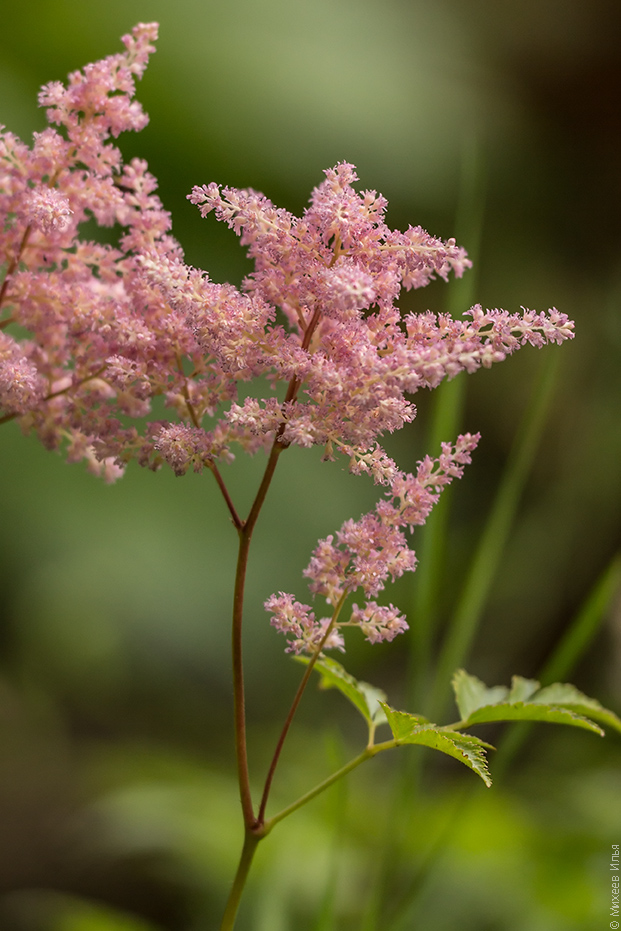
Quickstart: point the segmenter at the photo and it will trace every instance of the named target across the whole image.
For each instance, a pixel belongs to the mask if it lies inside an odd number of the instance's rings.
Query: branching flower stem
[[[399,746],[399,741],[394,738],[378,744],[369,744],[361,753],[307,793],[265,822],[262,836],[266,836],[271,831],[275,825],[305,805],[331,786],[340,779],[348,774],[362,763],[380,753]]]
[[[231,513],[239,536],[239,547],[234,590],[232,632],[232,650],[235,738],[240,798],[245,828],[245,838],[240,860],[221,926],[221,931],[229,931],[233,928],[240,900],[257,845],[266,833],[262,822],[271,784],[283,744],[313,667],[324,643],[335,624],[344,599],[337,606],[332,620],[301,682],[284,725],[268,774],[261,803],[259,817],[255,818],[251,792],[248,766],[242,632],[245,583],[251,538],[275,471],[280,454],[287,446],[281,441],[285,426],[284,420],[276,434],[262,480],[246,521],[240,520],[216,467],[212,470]],[[308,347],[322,315],[317,307],[304,334],[303,347]],[[285,402],[295,402],[301,382],[293,377],[288,386]]]
[[[308,664],[293,700],[288,714],[282,729],[268,772],[260,805],[257,821],[257,826],[262,827],[265,820],[265,811],[274,775],[286,737],[316,662],[325,644],[333,630],[348,593],[344,592],[335,609],[330,623],[327,627],[324,635],[318,645]]]
[[[31,226],[27,225],[16,253],[11,260],[6,271],[4,279],[0,288],[0,308],[4,301],[9,283],[15,271],[18,267],[22,256],[27,246],[31,231]],[[10,321],[3,321],[5,326]]]
[[[252,534],[269,488],[280,454],[286,447],[282,445],[277,434],[269,456],[265,472],[247,519],[238,525],[239,545],[234,591],[232,629],[232,652],[235,741],[240,798],[245,828],[245,839],[238,868],[229,897],[221,926],[221,931],[229,931],[233,928],[241,897],[256,848],[265,832],[257,828],[250,787],[247,746],[242,634],[245,583],[249,552]]]
[[[232,660],[233,672],[235,736],[240,798],[244,820],[247,830],[254,826],[255,820],[250,790],[247,753],[244,676],[243,669],[242,629],[244,593],[249,551],[252,535],[271,482],[279,457],[284,448],[277,437],[274,442],[262,481],[246,521],[238,528],[239,544],[233,603],[232,638]]]
[[[177,475],[209,468],[223,496],[239,542],[232,611],[232,652],[236,757],[245,835],[243,851],[220,931],[231,931],[257,844],[279,822],[364,761],[399,742],[374,743],[375,719],[369,722],[369,745],[354,760],[270,820],[265,815],[274,775],[297,708],[322,650],[343,646],[340,626],[359,626],[369,641],[391,640],[408,626],[396,607],[373,601],[387,582],[416,567],[404,530],[424,523],[443,486],[462,474],[479,437],[468,433],[443,445],[439,460],[422,459],[414,476],[401,471],[377,442],[384,433],[400,429],[416,415],[409,396],[459,373],[495,364],[525,344],[560,343],[573,337],[573,322],[553,308],[546,314],[524,309],[522,315],[472,306],[465,321],[429,313],[401,315],[395,302],[402,289],[422,288],[435,278],[460,277],[471,264],[464,249],[410,225],[404,233],[385,224],[386,200],[374,191],[355,191],[356,168],[345,161],[326,171],[301,218],[277,207],[261,194],[212,184],[196,186],[188,197],[204,217],[212,211],[241,237],[255,268],[242,289],[214,283],[205,271],[187,266],[144,160],[127,163],[110,140],[126,130],[142,130],[149,119],[133,97],[157,38],[157,23],[140,23],[123,40],[124,51],[70,75],[67,87],[53,80],[38,95],[50,123],[29,148],[0,127],[0,265],[0,424],[19,418],[25,431],[37,434],[47,448],[65,448],[70,462],[81,458],[108,482],[116,481],[132,458],[156,471],[165,461]],[[375,509],[319,542],[305,571],[310,591],[336,606],[328,624],[286,592],[265,601],[273,626],[292,639],[289,649],[306,651],[309,661],[278,738],[256,814],[251,795],[247,747],[242,638],[245,586],[251,540],[281,453],[290,445],[324,447],[330,459],[333,447],[349,457],[351,472],[370,474],[387,492]],[[237,511],[216,462],[237,442],[250,453],[267,446],[273,439],[262,479],[246,520]],[[119,226],[123,231],[116,246],[81,240],[80,226],[93,218],[99,226]],[[145,421],[161,394],[175,408],[185,398],[182,420]],[[246,397],[239,383],[257,379],[271,385],[269,397]],[[348,592],[365,595],[346,625],[337,620]],[[213,430],[202,427],[205,413],[216,420]]]
[[[89,382],[99,378],[106,369],[105,364],[93,373],[88,375],[76,382],[56,391],[51,392],[42,399],[42,404],[55,398],[63,396]],[[13,420],[20,416],[20,412],[13,412],[0,418],[0,425]]]
[[[253,532],[275,471],[280,454],[287,446],[280,441],[285,428],[284,421],[277,432],[260,486],[246,521],[236,523],[239,536],[239,547],[234,591],[232,631],[232,664],[233,670],[235,737],[240,797],[244,819],[247,830],[255,826],[255,820],[249,782],[247,751],[242,635],[244,592],[249,550]],[[294,378],[289,384],[285,401],[295,400],[299,386],[298,380]],[[319,320],[319,313],[316,312],[305,334],[304,342],[309,342]],[[223,495],[225,490],[219,482]],[[228,505],[228,495],[224,495]],[[232,513],[237,516],[233,507]]]
[[[258,826],[255,820],[250,787],[248,769],[242,636],[244,591],[249,551],[252,535],[275,471],[279,456],[286,446],[281,440],[285,427],[284,420],[277,431],[262,480],[246,521],[236,523],[239,536],[239,547],[234,590],[232,632],[232,662],[233,672],[235,739],[240,797],[245,826],[247,831]],[[316,308],[304,335],[302,346],[307,349],[320,319],[320,309]],[[295,376],[289,383],[284,403],[295,401],[301,383]],[[236,512],[230,508],[235,523]],[[226,490],[219,481],[223,495]],[[228,505],[231,498],[224,494]]]

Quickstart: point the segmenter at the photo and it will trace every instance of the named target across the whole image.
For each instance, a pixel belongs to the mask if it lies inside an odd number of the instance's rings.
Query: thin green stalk
[[[418,565],[413,584],[413,597],[409,615],[410,623],[409,691],[408,706],[426,713],[432,682],[432,659],[434,635],[438,624],[453,488],[445,489],[425,524],[417,533],[416,546]],[[460,280],[452,280],[448,286],[446,309],[454,317],[458,317],[474,303],[478,283],[485,200],[485,168],[479,143],[474,135],[464,141],[462,149],[461,171],[455,222],[456,240],[467,248],[473,267]],[[397,815],[411,803],[418,790],[424,758],[422,754],[407,754],[402,759],[401,774],[393,793],[394,798],[383,845],[375,896],[365,917],[364,931],[375,931],[387,908],[389,883],[400,842],[399,827],[403,822]],[[459,432],[465,401],[466,379],[463,373],[450,381],[444,381],[434,393],[432,418],[426,448],[433,453],[439,450],[442,442],[454,439]]]
[[[362,763],[380,753],[398,746],[398,742],[394,739],[382,743],[366,747],[360,754],[321,783],[305,794],[271,818],[266,820],[264,827],[265,834],[269,833],[275,825],[308,803],[340,779],[356,768]]]
[[[465,815],[467,800],[473,795],[473,789],[465,780],[460,787],[452,790],[452,799],[440,825],[435,832],[435,837],[424,837],[428,847],[420,856],[418,862],[412,872],[406,889],[398,899],[393,899],[389,904],[389,913],[381,923],[369,931],[413,931],[421,926],[414,923],[417,904],[426,880],[437,865],[445,849],[455,835],[459,821]]]
[[[398,862],[402,839],[407,829],[405,823],[404,812],[411,810],[408,804],[413,800],[407,791],[410,767],[407,762],[425,755],[418,753],[405,753],[400,755],[400,766],[393,779],[390,801],[383,822],[382,839],[373,851],[368,884],[369,891],[359,931],[383,931],[384,921],[388,906],[394,896],[391,881],[394,876],[395,863]]]
[[[539,679],[544,686],[566,678],[586,651],[599,629],[613,600],[621,588],[621,553],[617,553],[597,580],[575,617],[539,674]]]
[[[432,650],[434,634],[439,614],[439,599],[441,591],[452,494],[450,487],[445,489],[423,528],[419,532],[416,548],[418,563],[414,584],[410,625],[409,706],[424,712],[429,693],[432,662]],[[450,382],[446,382],[437,389],[429,449],[435,451],[439,449],[442,442],[457,435],[463,409],[465,392],[465,382],[462,374]]]
[[[341,780],[330,793],[329,806],[329,820],[332,830],[332,836],[330,849],[326,858],[326,886],[317,918],[311,931],[337,931],[337,916],[336,909],[337,893],[340,883],[343,837],[346,822],[348,794],[348,780]],[[336,769],[344,765],[343,741],[337,729],[333,734],[327,734],[327,756]]]
[[[537,677],[543,686],[566,680],[588,648],[603,622],[614,599],[621,589],[621,553],[617,553],[607,566],[594,585],[549,659]],[[511,726],[502,741],[494,760],[494,780],[501,778],[527,738],[532,728],[532,724],[525,722]]]
[[[558,371],[558,357],[552,352],[546,356],[529,405],[513,445],[505,472],[471,564],[456,610],[450,623],[445,641],[438,662],[430,706],[432,718],[436,720],[442,715],[448,696],[448,684],[455,669],[464,664],[478,627],[513,523],[519,499],[525,485],[546,420],[553,394]]]

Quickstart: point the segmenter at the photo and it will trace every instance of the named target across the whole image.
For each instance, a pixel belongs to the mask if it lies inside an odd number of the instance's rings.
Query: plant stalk
[[[286,737],[314,667],[328,638],[333,630],[347,595],[345,592],[340,599],[335,609],[330,623],[309,662],[296,692],[276,746],[266,779],[257,820],[257,826],[263,826],[265,818],[265,812],[274,775]]]
[[[255,852],[262,835],[258,835],[247,829],[239,863],[220,928],[220,931],[232,931],[247,878]]]

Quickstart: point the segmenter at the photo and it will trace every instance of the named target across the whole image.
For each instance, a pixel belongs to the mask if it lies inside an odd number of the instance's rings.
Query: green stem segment
[[[232,931],[245,885],[256,849],[260,841],[272,830],[275,825],[302,807],[367,760],[379,753],[394,748],[400,744],[394,738],[379,744],[367,746],[361,753],[307,793],[260,826],[246,829],[244,844],[237,871],[229,897],[221,926],[219,931]]]
[[[256,835],[251,831],[247,830],[237,871],[220,928],[220,931],[232,931],[247,878],[255,852],[262,835]]]
[[[287,807],[265,822],[264,829],[264,836],[271,831],[274,826],[294,812],[302,807],[361,764],[381,752],[394,748],[399,745],[395,738],[381,743],[368,746],[356,757],[325,780]]]
[[[429,718],[436,721],[441,715],[447,700],[446,685],[455,669],[463,665],[478,629],[500,559],[506,545],[516,512],[548,414],[558,374],[558,358],[551,354],[542,367],[532,398],[514,442],[506,469],[494,503],[472,561],[465,584],[438,660],[430,704]]]

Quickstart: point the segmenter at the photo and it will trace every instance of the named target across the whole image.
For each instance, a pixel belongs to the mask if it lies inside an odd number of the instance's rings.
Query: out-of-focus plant
[[[35,432],[47,448],[63,450],[69,461],[86,460],[90,469],[113,482],[132,458],[155,471],[166,463],[177,474],[208,469],[218,484],[239,542],[233,601],[232,641],[235,739],[245,841],[221,928],[232,928],[257,844],[280,822],[366,760],[395,747],[412,744],[434,748],[462,762],[491,785],[485,752],[491,745],[465,731],[474,725],[500,721],[542,721],[568,724],[602,734],[601,723],[621,730],[620,719],[572,686],[514,677],[511,686],[489,687],[459,668],[452,679],[460,719],[446,725],[391,707],[382,691],[355,679],[326,650],[344,651],[347,628],[358,628],[369,642],[391,641],[409,626],[400,609],[376,601],[386,584],[417,567],[406,533],[424,523],[441,492],[469,463],[479,435],[466,434],[443,444],[439,458],[424,457],[414,475],[403,472],[378,443],[382,434],[400,429],[416,417],[410,395],[498,361],[527,343],[536,346],[573,338],[573,323],[560,312],[514,314],[475,305],[460,319],[431,313],[402,315],[395,303],[402,289],[421,288],[437,277],[460,276],[472,264],[453,239],[443,243],[416,226],[399,233],[385,225],[386,200],[374,191],[355,191],[356,170],[345,162],[327,171],[301,218],[277,208],[261,194],[207,184],[188,195],[204,216],[212,211],[239,235],[255,265],[241,288],[213,283],[205,272],[187,266],[143,160],[125,165],[109,137],[144,127],[147,118],[133,98],[136,78],[143,74],[157,34],[156,24],[140,24],[124,39],[125,51],[72,74],[67,87],[53,81],[39,95],[52,126],[36,135],[31,149],[7,131],[0,138],[0,182],[2,278],[0,293],[0,423],[17,419],[24,432]],[[271,619],[305,669],[278,738],[258,802],[252,796],[247,750],[242,641],[246,573],[253,534],[281,455],[292,445],[324,447],[324,458],[347,457],[352,474],[368,474],[385,490],[375,509],[319,542],[305,571],[311,593],[326,604],[317,618],[312,607],[281,591],[264,602]],[[268,817],[270,791],[287,733],[314,669],[325,687],[338,689],[362,715],[368,728],[368,742],[357,756],[282,810]],[[232,460],[236,443],[245,453],[266,453],[265,471],[247,516],[240,515],[217,464]],[[123,231],[115,247],[79,239],[80,226],[92,217],[100,226],[119,225]],[[447,662],[458,655],[470,621],[455,626],[456,647],[448,646]],[[167,417],[149,421],[155,398]],[[392,736],[377,742],[377,728],[388,728]]]

